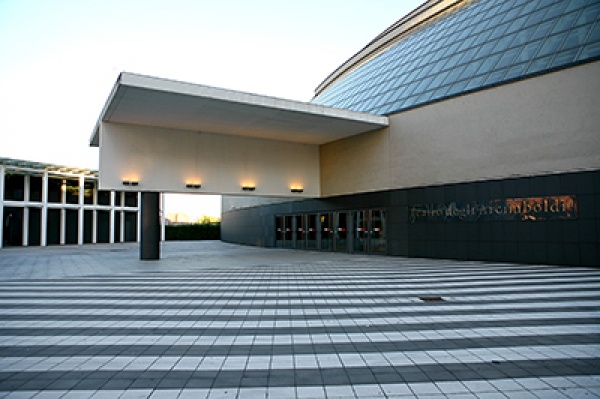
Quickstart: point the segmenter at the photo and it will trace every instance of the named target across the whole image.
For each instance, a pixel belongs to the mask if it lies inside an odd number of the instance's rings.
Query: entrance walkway
[[[137,244],[0,249],[0,397],[69,398],[513,398],[592,398],[600,396],[600,269],[517,265],[383,257],[244,247],[215,242],[164,243],[161,261],[139,261]]]

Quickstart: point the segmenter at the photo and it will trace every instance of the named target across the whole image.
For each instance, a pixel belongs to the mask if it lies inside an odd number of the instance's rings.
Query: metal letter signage
[[[578,214],[578,205],[576,196],[564,195],[558,196],[519,198],[496,199],[488,201],[461,203],[454,202],[445,204],[419,204],[409,207],[409,223],[422,222],[482,221],[538,221],[560,219],[576,219]]]

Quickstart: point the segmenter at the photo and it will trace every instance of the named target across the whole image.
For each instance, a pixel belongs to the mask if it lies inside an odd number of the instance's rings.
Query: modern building
[[[101,188],[117,190],[135,180],[142,192],[142,220],[146,202],[149,216],[157,214],[158,192],[223,193],[222,240],[244,244],[312,250],[458,259],[598,266],[600,261],[600,5],[596,0],[430,0],[393,24],[321,82],[311,103],[303,103],[124,73],[119,78],[93,132],[91,144],[100,147]],[[147,248],[158,248],[156,233],[149,233]],[[154,220],[142,228],[142,235],[155,230]]]
[[[0,244],[0,248],[4,246],[38,246],[93,243],[109,243],[137,241],[139,236],[139,193],[130,192],[98,190],[98,172],[93,170],[70,167],[0,157]]]

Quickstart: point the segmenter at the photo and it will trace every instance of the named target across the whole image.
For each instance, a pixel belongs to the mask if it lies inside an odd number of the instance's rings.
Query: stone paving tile
[[[38,248],[5,248],[0,251],[0,398],[233,398],[456,398],[600,398],[600,269],[396,258],[244,247],[217,242],[177,243],[163,243],[161,261],[139,262],[136,244]],[[422,301],[422,296],[441,296],[442,302]]]

